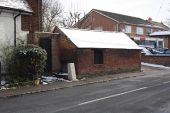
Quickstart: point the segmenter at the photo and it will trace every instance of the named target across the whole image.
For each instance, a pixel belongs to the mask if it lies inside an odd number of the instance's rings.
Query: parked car
[[[169,54],[170,56],[170,50],[167,50],[163,53],[165,54]]]
[[[141,53],[144,53],[146,55],[152,55],[152,53],[144,46],[139,46],[141,49],[142,50]]]
[[[164,51],[161,51],[157,49],[153,48],[146,48],[153,54],[164,54]]]
[[[153,48],[147,48],[152,54],[159,55],[170,55],[170,50],[167,48],[157,48],[159,49]]]

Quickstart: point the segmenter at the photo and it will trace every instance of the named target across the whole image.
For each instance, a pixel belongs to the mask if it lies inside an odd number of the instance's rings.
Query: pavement
[[[141,70],[142,70],[141,72],[127,73],[115,74],[109,75],[97,76],[89,78],[82,80],[70,82],[55,82],[47,85],[31,86],[26,87],[22,87],[18,89],[1,90],[0,93],[0,98],[10,97],[14,97],[23,95],[28,94],[32,94],[37,93],[50,91],[54,90],[58,90],[61,89],[74,87],[79,86],[90,84],[106,82],[113,80],[123,79],[132,77],[143,76],[152,75],[162,73],[169,73],[170,71],[165,69],[149,67],[147,66],[142,66]]]

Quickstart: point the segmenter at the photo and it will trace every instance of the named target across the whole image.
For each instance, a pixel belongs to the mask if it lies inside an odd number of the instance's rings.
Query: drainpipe
[[[116,26],[116,32],[119,32],[119,23],[117,23]]]
[[[41,31],[40,24],[40,16],[39,12],[40,14],[40,9],[39,4],[40,6],[39,0],[37,0],[37,6],[38,12],[37,10],[38,14],[38,28],[39,26],[38,31]]]
[[[21,14],[21,13],[20,11],[15,17],[14,15],[14,45],[16,48],[16,22],[17,16],[18,18]]]

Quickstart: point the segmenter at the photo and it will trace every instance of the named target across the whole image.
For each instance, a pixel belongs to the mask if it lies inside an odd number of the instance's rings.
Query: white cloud
[[[169,3],[170,5],[170,0],[132,0],[62,0],[61,2],[65,8],[65,10],[66,12],[71,10],[72,11],[87,12],[94,8],[108,11],[116,13],[118,13],[132,16],[139,17],[145,19],[146,19],[149,17],[153,18],[153,20],[158,21],[164,21],[168,18],[170,18],[170,12],[167,11],[170,10]]]

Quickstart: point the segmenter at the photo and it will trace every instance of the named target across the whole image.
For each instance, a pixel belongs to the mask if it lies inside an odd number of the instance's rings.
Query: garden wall
[[[170,55],[148,55],[142,54],[141,58],[142,62],[156,64],[167,66],[170,66]]]

